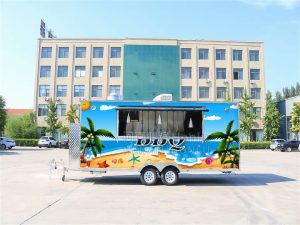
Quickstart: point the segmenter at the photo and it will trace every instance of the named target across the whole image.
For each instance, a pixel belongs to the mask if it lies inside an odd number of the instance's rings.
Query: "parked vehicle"
[[[59,148],[63,148],[68,149],[69,147],[69,139],[66,139],[62,140],[62,141],[58,143]]]
[[[278,144],[278,148],[283,152],[285,151],[286,152],[291,152],[293,150],[299,150],[300,141],[293,140],[291,141],[287,141],[281,144]]]
[[[282,144],[286,141],[283,139],[272,139],[271,141],[270,148],[272,151],[277,150],[278,146],[278,144]]]
[[[3,150],[7,149],[11,149],[16,146],[16,144],[15,140],[5,137],[0,137],[0,149]]]
[[[164,185],[174,185],[179,181],[179,172],[200,171],[218,171],[226,173],[239,170],[239,132],[238,103],[181,102],[163,101],[152,101],[148,102],[112,101],[101,101],[81,102],[81,124],[70,124],[70,133],[69,169],[96,172],[104,172],[118,170],[140,171],[141,182],[146,185],[155,185],[160,177]]]
[[[47,136],[43,136],[39,139],[38,143],[38,147],[40,148],[42,147],[46,147],[50,148],[58,145],[57,144],[57,143],[53,137]]]

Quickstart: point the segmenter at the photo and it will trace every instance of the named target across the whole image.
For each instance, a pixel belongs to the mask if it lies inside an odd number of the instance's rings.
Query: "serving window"
[[[128,108],[124,109],[120,108],[118,111],[118,136],[165,136],[188,137],[202,137],[203,110],[173,109],[154,109],[156,108],[148,109],[132,109]]]

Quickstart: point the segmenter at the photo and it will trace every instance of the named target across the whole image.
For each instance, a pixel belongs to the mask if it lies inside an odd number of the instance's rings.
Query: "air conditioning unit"
[[[79,97],[79,101],[83,101],[84,99],[84,97]]]
[[[49,97],[46,96],[45,99],[45,101],[49,101]]]
[[[44,117],[44,120],[47,121],[47,117]]]
[[[60,101],[61,100],[58,96],[56,99],[56,101]]]
[[[210,83],[212,81],[210,79],[206,79],[206,83]]]
[[[226,79],[225,78],[223,82],[225,83],[228,83],[228,80]]]

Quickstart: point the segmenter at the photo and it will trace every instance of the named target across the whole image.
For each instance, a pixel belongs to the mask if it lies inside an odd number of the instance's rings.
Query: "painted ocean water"
[[[203,159],[209,156],[214,156],[213,152],[218,148],[219,141],[211,141],[207,142],[201,141],[187,141],[180,145],[180,148],[184,146],[184,150],[179,151],[175,150],[170,150],[172,145],[168,142],[163,146],[151,146],[151,144],[144,146],[136,146],[136,141],[130,140],[103,140],[102,142],[104,146],[102,150],[101,156],[113,154],[117,153],[130,152],[134,152],[142,154],[152,154],[157,155],[159,151],[166,154],[167,158],[174,159],[178,163],[187,165],[191,165],[197,163],[201,159]],[[88,148],[87,154],[87,158],[92,158],[93,156],[92,151]]]

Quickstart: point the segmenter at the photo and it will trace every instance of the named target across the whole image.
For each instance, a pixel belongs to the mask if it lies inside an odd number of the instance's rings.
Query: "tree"
[[[255,103],[251,102],[251,97],[247,94],[246,90],[245,90],[242,97],[242,100],[239,105],[240,111],[240,128],[242,132],[246,137],[247,141],[249,141],[250,133],[253,126],[256,118],[257,118],[257,115],[253,113],[253,110]]]
[[[83,147],[82,152],[81,160],[83,161],[84,159],[85,151],[87,147],[90,147],[95,157],[96,157],[98,152],[100,155],[103,147],[103,146],[99,136],[103,136],[111,138],[115,138],[113,134],[109,131],[104,129],[101,129],[95,130],[95,127],[93,121],[89,118],[87,118],[89,126],[89,128],[88,128],[84,126],[81,127],[81,139],[86,139],[85,144]]]
[[[78,106],[76,105],[71,105],[69,110],[68,111],[66,115],[68,123],[75,123],[77,122],[79,118],[77,114]]]
[[[224,100],[226,102],[231,102],[231,96],[230,89],[228,86],[226,89],[226,92]]]
[[[298,81],[296,84],[296,89],[295,87],[296,91],[296,96],[300,95],[300,84]]]
[[[275,100],[272,99],[272,95],[271,92],[268,91],[267,96],[266,108],[266,112],[263,118],[264,130],[264,139],[269,141],[270,140],[278,136],[280,124],[281,124],[281,120],[283,116],[280,114],[277,108]]]
[[[69,127],[67,126],[63,126],[59,129],[62,135],[65,135],[69,133]]]
[[[48,125],[47,129],[45,130],[48,132],[53,136],[56,130],[60,128],[62,125],[62,124],[58,119],[56,111],[57,111],[57,107],[55,103],[51,98],[47,106],[48,110],[48,115],[46,121]]]
[[[0,98],[0,135],[2,135],[4,131],[5,126],[7,117],[5,108],[6,104],[6,103],[3,97],[1,95]]]
[[[282,100],[283,100],[283,98],[280,91],[276,91],[275,96],[276,101],[278,102]]]
[[[294,102],[293,104],[293,108],[291,114],[291,118],[290,123],[291,121],[292,126],[290,130],[291,130],[291,132],[295,133],[295,135],[298,141],[299,136],[298,138],[298,134],[300,131],[300,102]]]
[[[29,113],[19,117],[9,117],[5,128],[5,133],[8,137],[15,138],[37,138],[38,136],[38,127],[37,125],[35,113]]]
[[[290,91],[290,97],[292,97],[296,96],[296,90],[294,86],[291,86]]]
[[[283,95],[284,99],[291,97],[290,93],[290,89],[288,87],[284,87],[283,90]]]
[[[232,168],[236,167],[237,169],[239,166],[239,153],[237,152],[238,148],[238,146],[234,146],[234,142],[238,143],[239,142],[238,131],[237,129],[233,131],[231,131],[232,126],[234,122],[232,119],[227,125],[226,128],[226,132],[224,133],[220,131],[218,131],[214,132],[207,136],[206,141],[209,140],[222,139],[218,146],[217,150],[215,150],[213,154],[218,154],[220,158],[221,164],[225,164],[230,163],[230,167]]]

